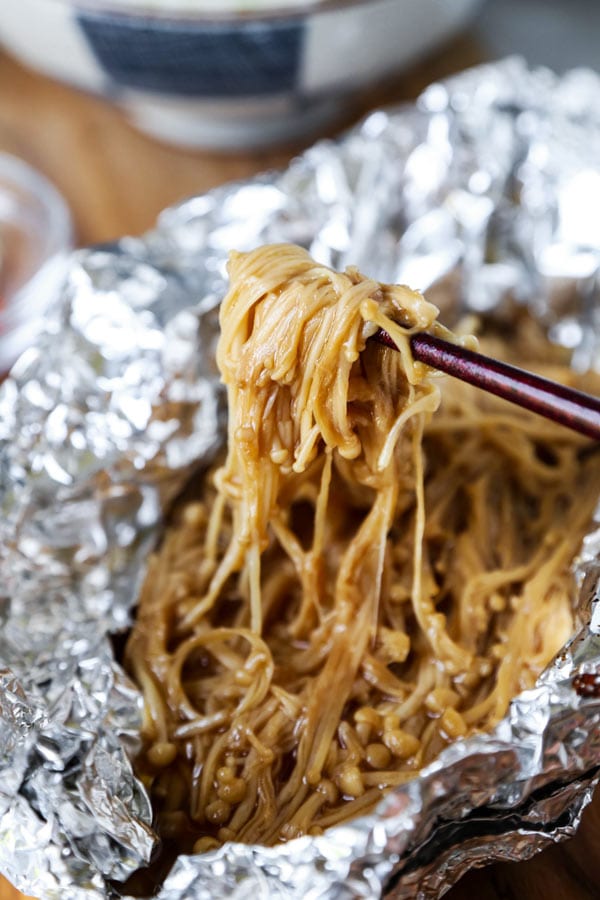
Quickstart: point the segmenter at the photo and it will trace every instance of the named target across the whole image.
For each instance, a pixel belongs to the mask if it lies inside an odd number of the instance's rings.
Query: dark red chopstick
[[[451,375],[596,440],[600,440],[600,399],[491,358],[425,333],[418,333],[411,336],[411,347],[414,358],[436,369]],[[384,330],[379,330],[374,337],[378,342],[397,349],[391,337]]]

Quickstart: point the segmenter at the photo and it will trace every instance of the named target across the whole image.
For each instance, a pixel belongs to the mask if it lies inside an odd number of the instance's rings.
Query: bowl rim
[[[86,12],[109,15],[125,19],[134,19],[141,18],[149,20],[204,24],[236,23],[241,25],[256,22],[280,21],[288,19],[300,19],[327,13],[340,12],[353,7],[366,6],[377,3],[391,3],[399,0],[313,0],[313,2],[298,0],[291,6],[275,6],[266,9],[230,10],[192,9],[188,8],[145,6],[143,1],[138,5],[129,6],[125,0],[51,0],[51,2]]]
[[[14,192],[32,200],[47,218],[47,226],[44,232],[40,259],[36,268],[30,272],[25,280],[17,285],[13,291],[8,293],[4,307],[0,311],[0,330],[8,330],[14,318],[21,315],[20,309],[30,284],[41,269],[54,259],[69,251],[73,243],[74,228],[71,213],[66,200],[52,181],[26,161],[10,153],[0,152],[0,191]]]

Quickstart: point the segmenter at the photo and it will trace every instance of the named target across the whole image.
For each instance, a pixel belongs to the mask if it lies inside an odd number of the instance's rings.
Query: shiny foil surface
[[[511,59],[471,70],[427,89],[415,105],[373,113],[338,142],[320,142],[282,172],[231,185],[167,210],[149,235],[73,254],[65,287],[37,344],[22,357],[0,391],[0,868],[20,889],[41,898],[94,898],[123,896],[122,881],[149,861],[156,844],[149,800],[130,768],[141,724],[142,698],[119,666],[115,645],[131,622],[147,556],[160,535],[164,512],[193,470],[207,464],[224,438],[223,396],[214,362],[218,303],[225,290],[227,251],[281,240],[304,244],[321,261],[338,269],[354,263],[372,278],[409,283],[441,305],[443,322],[466,312],[501,312],[513,302],[527,304],[544,321],[551,339],[570,348],[577,368],[600,365],[600,77],[583,69],[560,77]],[[375,813],[314,838],[302,838],[274,848],[228,845],[204,856],[180,857],[157,894],[162,899],[439,897],[466,869],[497,859],[524,859],[548,843],[572,834],[594,785],[600,760],[600,615],[600,530],[589,534],[577,563],[579,631],[531,691],[519,695],[494,733],[456,742],[412,781],[388,795]]]

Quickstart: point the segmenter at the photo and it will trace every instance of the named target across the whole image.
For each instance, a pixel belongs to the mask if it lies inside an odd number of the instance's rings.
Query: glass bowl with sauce
[[[45,312],[55,297],[65,272],[65,264],[72,237],[71,219],[67,206],[56,188],[39,173],[18,158],[0,153],[0,375],[4,375],[20,355],[30,344],[43,323]]]

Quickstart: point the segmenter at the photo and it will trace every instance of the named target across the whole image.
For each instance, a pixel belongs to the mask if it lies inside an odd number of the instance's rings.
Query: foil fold
[[[207,465],[224,438],[223,396],[214,361],[218,303],[225,290],[227,253],[269,242],[294,241],[337,269],[352,263],[379,280],[411,283],[440,305],[445,322],[469,312],[499,316],[525,303],[545,324],[551,339],[572,349],[575,367],[600,365],[600,237],[594,215],[600,204],[600,77],[583,69],[559,77],[512,59],[468,71],[427,89],[415,105],[374,112],[337,142],[321,141],[281,172],[226,186],[165,211],[150,234],[73,254],[64,290],[35,346],[21,358],[0,390],[0,868],[18,887],[38,897],[100,898],[126,895],[122,881],[149,862],[156,846],[149,800],[131,768],[142,720],[142,698],[118,663],[118,644],[132,619],[147,556],[158,539],[170,503],[194,470]],[[531,691],[519,695],[494,733],[454,743],[417,777],[385,798],[374,813],[314,838],[301,838],[271,849],[231,844],[209,854],[179,858],[158,892],[161,900],[232,897],[440,897],[467,869],[497,859],[522,859],[574,831],[600,769],[600,697],[585,678],[600,672],[600,533],[588,534],[578,564],[578,632]]]

